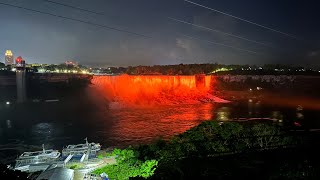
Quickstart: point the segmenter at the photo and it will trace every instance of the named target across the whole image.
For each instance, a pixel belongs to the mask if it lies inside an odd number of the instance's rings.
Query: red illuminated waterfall
[[[133,103],[137,104],[142,103],[155,104],[178,103],[192,103],[201,101],[210,99],[210,93],[216,81],[214,76],[197,75],[193,76],[136,76],[122,75],[120,76],[93,76],[92,82],[97,88],[101,90],[104,95],[111,101],[118,101],[128,103]]]

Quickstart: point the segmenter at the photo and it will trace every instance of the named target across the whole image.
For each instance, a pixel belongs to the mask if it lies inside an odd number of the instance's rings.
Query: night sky
[[[40,11],[124,30],[143,35],[141,36],[87,24],[11,7],[0,4],[0,51],[4,55],[0,57],[3,62],[5,49],[11,49],[16,57],[20,55],[29,63],[60,63],[72,59],[86,65],[116,66],[194,63],[252,64],[279,63],[309,65],[320,65],[320,15],[319,6],[316,1],[280,0],[189,0],[191,1],[281,32],[277,32],[204,8],[183,0],[51,0],[58,2],[100,13],[100,15],[55,4],[40,0],[0,0],[0,3],[6,3]],[[182,23],[181,21],[194,24],[193,25]]]

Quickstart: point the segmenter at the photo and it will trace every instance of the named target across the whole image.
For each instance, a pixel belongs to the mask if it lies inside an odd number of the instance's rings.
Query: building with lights
[[[5,64],[8,65],[13,65],[14,63],[14,58],[13,54],[11,50],[6,50],[5,55]]]
[[[15,64],[17,69],[20,68],[24,69],[26,65],[25,60],[22,60],[24,59],[20,56],[16,58],[16,64]]]

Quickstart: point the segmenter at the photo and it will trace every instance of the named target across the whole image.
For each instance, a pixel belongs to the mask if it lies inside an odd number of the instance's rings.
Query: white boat
[[[89,158],[90,157],[94,157],[96,156],[98,151],[100,151],[101,147],[102,146],[98,143],[93,143],[95,142],[89,143],[88,142],[86,137],[84,144],[70,145],[69,145],[65,148],[62,151],[62,157],[64,158],[69,156],[70,155],[71,155],[76,158],[80,158],[85,154],[87,154]]]
[[[27,171],[28,170],[30,165],[40,164],[45,163],[50,163],[56,161],[57,161],[61,154],[58,150],[54,150],[52,149],[46,150],[43,144],[43,149],[42,151],[26,152],[25,152],[19,156],[16,160],[15,170]]]

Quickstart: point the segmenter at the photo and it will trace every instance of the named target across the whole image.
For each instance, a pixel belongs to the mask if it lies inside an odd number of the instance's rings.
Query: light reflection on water
[[[36,124],[32,126],[31,131],[33,137],[43,138],[45,139],[49,139],[52,135],[54,130],[53,127],[52,123],[38,123],[40,124]]]
[[[222,107],[218,109],[216,113],[216,118],[214,118],[218,121],[227,121],[231,119],[231,109],[228,107]]]
[[[8,129],[12,128],[12,125],[10,120],[7,120],[6,123],[7,123],[7,127]]]
[[[100,142],[104,148],[111,146],[123,146],[132,145],[150,142],[160,137],[167,139],[175,135],[183,132],[207,120],[216,119],[220,121],[225,121],[236,118],[257,118],[261,117],[287,120],[291,120],[297,117],[298,113],[303,113],[305,119],[313,119],[315,125],[319,126],[318,121],[314,121],[319,117],[319,111],[309,111],[306,107],[303,112],[296,112],[296,106],[276,106],[277,101],[273,101],[273,104],[266,103],[272,100],[270,97],[267,101],[263,99],[248,99],[243,102],[233,102],[229,104],[213,104],[209,103],[189,105],[159,105],[151,107],[137,108],[139,107],[113,109],[109,109],[106,101],[98,94],[93,91],[89,90],[85,92],[80,92],[69,99],[55,104],[29,104],[18,107],[6,108],[0,109],[0,144],[3,145],[9,143],[13,140],[18,141],[20,147],[25,148],[21,145],[35,145],[40,147],[43,143],[47,147],[60,149],[64,146],[71,144],[83,143],[83,138],[88,137],[89,141]]]
[[[200,105],[158,106],[157,108],[130,109],[119,109],[110,111],[114,119],[114,123],[111,130],[104,134],[113,134],[109,138],[116,144],[134,144],[138,143],[149,142],[158,137],[161,137],[167,139],[173,135],[181,133],[197,125],[203,121],[209,120],[213,118],[214,106],[213,104],[202,104]]]

